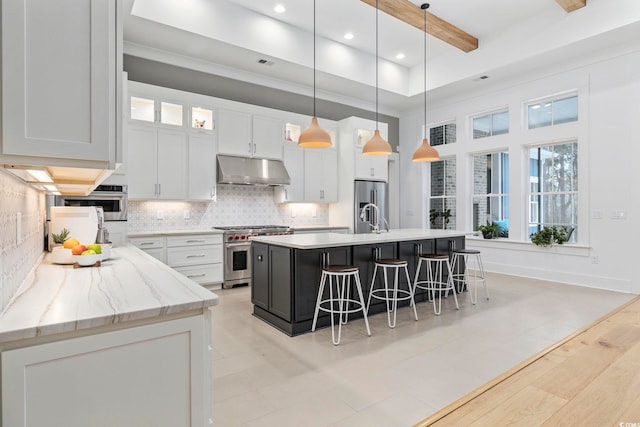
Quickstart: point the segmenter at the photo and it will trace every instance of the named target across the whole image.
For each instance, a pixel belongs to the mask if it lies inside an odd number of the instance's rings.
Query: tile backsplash
[[[252,225],[269,224],[295,226],[324,225],[329,224],[329,208],[327,204],[280,204],[275,202],[273,187],[234,185],[217,185],[217,202],[130,201],[128,207],[128,232],[132,233],[179,230],[197,230],[208,229],[214,226]]]
[[[0,311],[3,309],[32,269],[43,253],[44,245],[45,199],[44,195],[0,168]],[[17,223],[21,222],[20,228]]]

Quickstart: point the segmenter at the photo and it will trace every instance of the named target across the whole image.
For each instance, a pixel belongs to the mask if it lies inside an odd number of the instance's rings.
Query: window
[[[429,141],[431,146],[435,146],[439,145],[455,143],[456,141],[456,123],[448,123],[444,124],[430,128],[429,137]]]
[[[504,111],[496,112],[473,118],[473,138],[475,139],[509,133],[509,114],[507,110]]]
[[[567,226],[571,232],[569,242],[576,242],[578,233],[577,226],[578,198],[577,142],[535,147],[530,148],[530,174],[529,229],[530,234],[540,230],[545,226]]]
[[[528,105],[528,128],[532,129],[576,121],[578,120],[578,98],[576,94],[572,96],[549,100]]]
[[[509,208],[508,204],[509,182],[509,156],[507,152],[498,152],[496,153],[473,155],[473,175],[474,181],[473,204],[473,229],[477,230],[478,226],[494,223],[498,224],[499,237],[508,237],[509,227]]]
[[[430,218],[431,228],[444,229],[456,229],[456,159],[448,159],[431,163],[431,185],[430,208]]]

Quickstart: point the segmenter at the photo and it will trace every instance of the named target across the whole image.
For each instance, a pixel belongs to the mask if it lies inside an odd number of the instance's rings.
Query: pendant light
[[[414,152],[412,160],[415,162],[431,162],[439,160],[439,155],[436,149],[429,144],[427,137],[427,104],[426,100],[427,84],[427,10],[430,4],[426,3],[421,5],[421,7],[424,11],[424,130],[425,134],[422,143],[418,149]]]
[[[314,0],[313,5],[313,72],[313,115],[310,126],[301,133],[298,139],[298,146],[305,148],[325,148],[332,145],[331,138],[328,132],[320,127],[317,120],[316,111],[316,2]]]
[[[362,152],[363,155],[372,156],[377,156],[390,155],[392,151],[390,144],[382,138],[379,132],[378,125],[378,90],[379,92],[378,83],[378,41],[378,0],[376,0],[376,129],[373,136],[364,146]]]

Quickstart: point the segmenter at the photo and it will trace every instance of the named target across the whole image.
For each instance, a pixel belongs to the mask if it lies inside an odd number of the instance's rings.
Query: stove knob
[[[246,238],[245,234],[244,236],[243,234],[240,238],[241,240],[245,240]]]
[[[237,235],[233,237],[235,238],[233,239],[238,240],[239,239],[239,235]]]
[[[233,236],[228,236],[228,240],[231,241],[233,240]]]

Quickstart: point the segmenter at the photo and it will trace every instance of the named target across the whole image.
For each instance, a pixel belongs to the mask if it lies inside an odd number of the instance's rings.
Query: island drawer
[[[171,267],[194,265],[216,263],[221,263],[223,259],[223,252],[222,245],[208,245],[210,246],[188,247],[171,247],[167,249],[167,264]]]
[[[211,245],[222,244],[223,240],[222,235],[210,234],[212,235],[192,235],[170,236],[167,237],[167,247],[179,247],[190,246]]]

